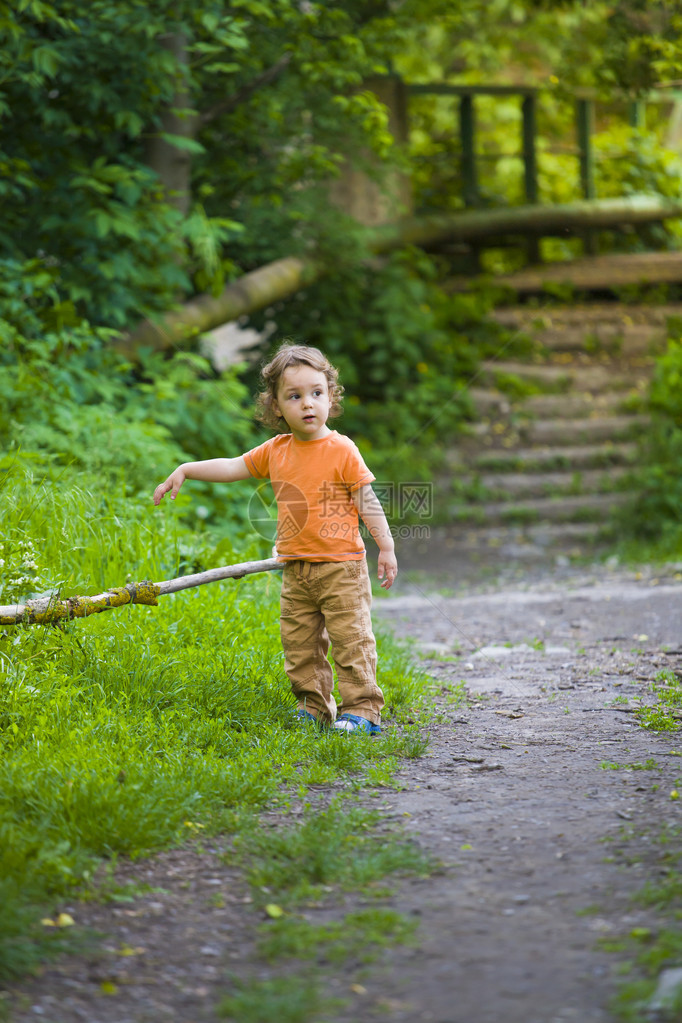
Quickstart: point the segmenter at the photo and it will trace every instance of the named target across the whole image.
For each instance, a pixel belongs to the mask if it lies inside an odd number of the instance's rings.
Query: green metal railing
[[[403,83],[408,96],[426,95],[449,96],[458,99],[458,121],[460,153],[461,196],[466,207],[475,207],[481,204],[478,167],[481,156],[477,152],[476,98],[485,96],[502,97],[519,97],[521,104],[521,128],[520,151],[514,154],[496,154],[519,156],[523,162],[523,188],[526,204],[533,205],[541,202],[538,174],[537,141],[538,135],[538,108],[543,90],[533,87],[506,85],[455,85],[447,83],[433,83],[417,84]],[[574,94],[576,155],[578,160],[578,175],[581,198],[588,200],[596,199],[594,146],[596,93],[585,90]],[[646,98],[628,101],[628,122],[632,127],[643,128],[646,123],[646,104],[677,103],[682,99],[682,91],[650,93]],[[533,262],[539,260],[539,239],[530,235],[526,243],[528,258]],[[582,235],[585,251],[590,254],[595,251],[595,236],[591,230],[585,229]],[[487,153],[487,160],[497,155]]]
[[[461,153],[462,198],[467,206],[477,206],[480,196],[478,178],[476,143],[476,118],[475,99],[482,96],[520,97],[522,115],[520,156],[524,164],[523,178],[526,203],[539,202],[537,150],[537,112],[542,90],[534,87],[495,85],[454,85],[446,83],[404,84],[408,95],[430,95],[451,96],[459,99],[459,134]],[[579,176],[582,198],[591,199],[596,197],[592,138],[594,134],[596,95],[586,91],[574,94],[577,154],[579,162]],[[682,91],[671,91],[667,93],[656,92],[628,104],[628,120],[631,126],[640,128],[645,126],[647,104],[673,103],[682,99]]]

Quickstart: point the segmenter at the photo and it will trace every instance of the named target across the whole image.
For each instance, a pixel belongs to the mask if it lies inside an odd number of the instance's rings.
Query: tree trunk
[[[185,346],[210,329],[254,312],[295,293],[321,276],[322,270],[313,263],[294,257],[286,257],[246,274],[226,287],[218,297],[205,294],[196,297],[158,321],[144,320],[131,335],[124,336],[114,347],[132,358],[139,346],[161,349]]]
[[[620,199],[590,200],[555,206],[536,205],[471,211],[411,218],[375,229],[370,241],[370,250],[378,255],[410,244],[426,248],[446,241],[470,241],[513,234],[536,236],[561,232],[579,233],[587,228],[598,229],[655,222],[682,217],[682,204],[669,200],[643,195]],[[297,292],[328,272],[328,268],[312,261],[288,256],[249,273],[227,286],[219,296],[200,295],[156,321],[147,320],[115,344],[117,348],[133,358],[137,347],[144,346],[161,350],[186,345],[211,329],[262,309]]]
[[[197,128],[197,116],[187,113],[191,100],[187,90],[187,69],[188,59],[186,39],[181,33],[172,33],[159,38],[160,45],[174,56],[177,66],[176,80],[177,84],[175,94],[162,112],[159,129],[148,136],[145,147],[145,163],[157,173],[162,183],[166,200],[184,215],[188,212],[191,200],[191,152],[163,136],[170,135],[190,141],[194,139]]]

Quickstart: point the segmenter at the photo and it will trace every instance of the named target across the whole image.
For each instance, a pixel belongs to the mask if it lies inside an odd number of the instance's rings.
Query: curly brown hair
[[[291,431],[282,416],[274,413],[273,404],[277,397],[277,391],[284,373],[288,368],[299,365],[307,365],[325,375],[331,400],[329,418],[338,417],[342,412],[342,398],[344,389],[338,380],[338,371],[320,350],[308,345],[285,342],[279,348],[272,359],[262,367],[261,377],[266,389],[258,394],[256,400],[256,416],[260,421],[282,433]]]

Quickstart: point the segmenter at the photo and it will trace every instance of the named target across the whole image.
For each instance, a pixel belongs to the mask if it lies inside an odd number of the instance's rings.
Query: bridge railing
[[[514,85],[456,85],[441,82],[421,83],[407,83],[403,84],[406,96],[451,96],[457,103],[457,115],[453,119],[453,134],[458,135],[459,151],[450,155],[459,162],[460,197],[465,207],[474,208],[483,204],[479,173],[481,161],[513,156],[522,160],[522,193],[526,204],[535,204],[543,201],[540,187],[538,162],[538,116],[543,97],[549,90],[535,87]],[[594,90],[582,90],[572,93],[574,134],[572,144],[562,147],[562,152],[574,155],[577,162],[578,197],[589,200],[597,198],[595,162],[596,107],[605,103]],[[488,150],[483,154],[478,149],[477,101],[484,97],[509,98],[519,97],[521,113],[519,147],[516,152],[495,153]],[[644,98],[616,97],[621,108],[625,110],[625,120],[631,127],[642,128],[646,125],[646,105],[670,104],[676,109],[682,108],[682,91],[672,89],[650,93]],[[528,257],[535,262],[539,257],[539,243],[537,238],[530,238],[527,245]],[[590,253],[595,247],[594,235],[587,230],[583,236],[584,249]]]
[[[462,197],[466,206],[477,206],[480,198],[478,171],[476,112],[475,99],[482,96],[505,97],[519,97],[521,104],[521,127],[520,148],[517,155],[522,159],[525,199],[529,204],[539,201],[537,146],[538,130],[538,105],[545,89],[513,85],[454,85],[447,83],[404,83],[407,96],[428,95],[450,96],[458,100],[458,129],[461,151]],[[595,91],[581,90],[573,93],[576,151],[579,167],[581,198],[591,199],[596,197],[594,166],[595,162],[593,139],[595,132],[595,109],[599,98]],[[627,100],[628,121],[631,126],[641,128],[645,126],[647,105],[674,104],[682,101],[682,91],[672,90],[665,92],[653,92],[642,98]]]

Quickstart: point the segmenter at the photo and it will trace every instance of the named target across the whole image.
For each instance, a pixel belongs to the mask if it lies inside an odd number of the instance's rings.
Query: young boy
[[[259,395],[259,418],[281,433],[239,457],[213,459],[182,464],[153,492],[156,506],[169,491],[173,500],[186,479],[226,483],[249,478],[270,479],[278,507],[276,552],[284,563],[280,624],[286,671],[298,702],[298,716],[346,732],[362,731],[372,734],[379,733],[383,695],[376,681],[376,646],[371,626],[371,591],[364,546],[359,530],[359,513],[379,548],[378,574],[382,587],[390,588],[398,572],[393,540],[382,508],[372,489],[373,476],[352,440],[330,429],[326,420],[340,414],[343,389],[338,382],[338,372],[317,348],[285,343],[261,372],[266,390]],[[326,656],[331,642],[343,712],[337,717],[336,704],[332,696],[333,674]]]

